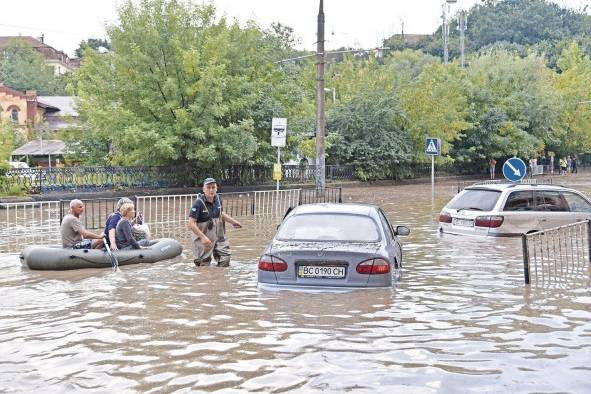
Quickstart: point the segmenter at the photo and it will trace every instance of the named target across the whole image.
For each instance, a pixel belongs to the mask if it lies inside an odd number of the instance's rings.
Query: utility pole
[[[325,191],[325,96],[324,72],[325,64],[324,41],[325,15],[323,9],[323,0],[320,0],[318,17],[317,22],[317,62],[316,66],[317,71],[316,84],[316,191]]]
[[[465,32],[467,28],[467,16],[466,11],[462,10],[459,14],[459,23],[460,37],[461,67],[464,68],[465,66]]]
[[[445,1],[442,6],[442,29],[443,51],[443,58],[444,64],[447,64],[449,60],[448,47],[448,38],[447,15],[447,10],[446,8],[447,4]]]

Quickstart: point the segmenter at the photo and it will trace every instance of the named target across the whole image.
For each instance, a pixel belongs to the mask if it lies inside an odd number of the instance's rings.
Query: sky
[[[441,22],[443,0],[324,0],[326,46],[327,50],[347,46],[359,48],[375,48],[385,38],[401,32],[403,25],[405,34],[431,34]],[[5,4],[0,15],[0,36],[28,35],[38,37],[43,34],[47,44],[72,56],[80,41],[89,38],[106,38],[105,25],[117,23],[117,7],[123,0],[29,0],[12,3],[8,10]],[[319,0],[212,0],[220,15],[224,14],[231,19],[235,18],[239,21],[254,20],[264,29],[274,21],[294,28],[294,33],[300,40],[299,49],[315,49],[316,22]],[[560,5],[578,9],[591,4],[591,0],[554,0]],[[480,0],[458,0],[452,9],[452,13],[460,9],[468,9]],[[199,5],[203,0],[192,0]]]

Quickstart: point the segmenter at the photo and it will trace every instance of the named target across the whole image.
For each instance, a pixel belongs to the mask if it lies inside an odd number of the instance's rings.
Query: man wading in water
[[[229,222],[233,227],[238,228],[242,227],[240,223],[227,214],[223,212],[221,199],[217,193],[217,181],[213,178],[206,178],[203,183],[203,193],[199,193],[189,213],[189,227],[192,232],[192,244],[194,256],[194,264],[197,266],[206,265],[210,265],[212,256],[216,259],[218,267],[228,267],[230,262],[231,252],[225,231],[225,222]]]

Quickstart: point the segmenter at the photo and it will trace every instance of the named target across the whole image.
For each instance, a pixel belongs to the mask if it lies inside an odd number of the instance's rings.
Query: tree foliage
[[[396,167],[399,163],[407,161],[411,157],[412,146],[404,126],[406,121],[398,99],[390,92],[375,89],[368,91],[361,91],[345,104],[334,109],[329,115],[327,125],[327,131],[336,135],[335,141],[330,150],[333,160],[340,163],[346,163],[354,166],[358,177],[364,180],[390,177],[396,175]]]
[[[110,42],[106,39],[98,38],[89,38],[89,39],[81,41],[78,48],[74,51],[77,58],[84,58],[84,52],[89,48],[94,50],[98,50],[103,47],[106,50],[110,50],[111,46]]]
[[[77,77],[76,84],[81,101],[79,110],[91,126],[112,148],[110,158],[112,162],[126,164],[155,164],[189,162],[195,165],[208,166],[253,161],[261,141],[268,139],[270,127],[263,120],[273,113],[281,112],[282,103],[271,95],[276,78],[271,59],[273,46],[265,41],[265,33],[255,25],[240,26],[235,22],[230,24],[223,18],[216,20],[213,5],[195,5],[189,2],[156,0],[145,0],[137,5],[129,1],[120,8],[120,25],[109,27],[108,34],[113,48],[109,54],[88,53]]]
[[[28,90],[36,90],[38,95],[65,95],[66,82],[65,77],[55,74],[53,66],[47,66],[42,55],[35,51],[29,44],[16,41],[4,48],[0,54],[0,81],[11,88],[24,92]]]

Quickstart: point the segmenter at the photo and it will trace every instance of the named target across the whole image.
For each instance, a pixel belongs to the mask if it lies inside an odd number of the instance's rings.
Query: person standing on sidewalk
[[[192,232],[193,261],[196,266],[206,265],[210,265],[212,257],[216,259],[218,267],[228,267],[230,262],[231,252],[225,230],[225,221],[231,224],[236,228],[242,228],[242,224],[223,211],[221,198],[217,193],[217,181],[213,178],[206,178],[203,183],[203,193],[199,193],[189,213],[189,227]]]
[[[489,165],[490,179],[493,180],[495,179],[496,173],[496,160],[493,158],[492,157],[489,161]]]
[[[577,161],[576,156],[573,156],[571,162],[571,173],[578,173],[577,165]]]

